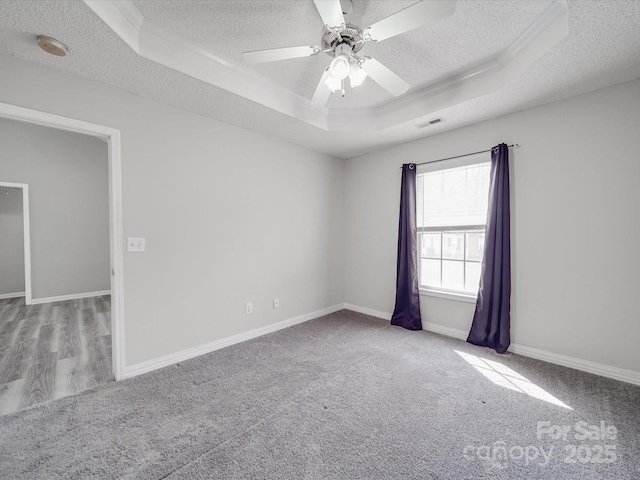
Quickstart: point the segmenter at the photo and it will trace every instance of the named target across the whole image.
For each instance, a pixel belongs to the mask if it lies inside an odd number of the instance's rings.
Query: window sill
[[[457,293],[444,291],[421,288],[418,294],[422,295],[435,297],[475,304],[477,300],[477,296],[475,295],[461,293]]]

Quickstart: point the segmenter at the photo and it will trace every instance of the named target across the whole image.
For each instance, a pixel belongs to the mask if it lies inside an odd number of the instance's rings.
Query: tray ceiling
[[[0,2],[0,52],[107,83],[131,92],[344,158],[500,115],[640,77],[640,20],[640,2],[622,0],[615,2],[547,0],[457,0],[454,14],[427,26],[364,47],[362,53],[374,57],[406,80],[412,86],[406,94],[395,98],[369,78],[357,89],[347,89],[345,98],[333,94],[324,108],[312,108],[309,103],[324,69],[332,59],[325,54],[258,65],[245,65],[240,58],[243,51],[291,46],[319,44],[323,23],[312,0],[174,1],[140,0],[30,1]],[[353,0],[353,13],[346,19],[364,27],[417,2],[413,0]],[[43,33],[60,39],[71,47],[68,58],[52,58],[37,49],[32,37]],[[435,117],[444,118],[441,124],[418,130],[415,125]]]

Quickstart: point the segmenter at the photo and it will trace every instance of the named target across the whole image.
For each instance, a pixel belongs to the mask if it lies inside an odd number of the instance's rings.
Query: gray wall
[[[340,304],[343,300],[343,189],[344,161],[279,140],[172,107],[155,103],[120,90],[0,55],[0,101],[117,128],[122,134],[122,196],[124,237],[146,237],[146,253],[124,253],[124,305],[126,333],[125,361],[128,366]],[[244,315],[244,302],[253,302],[254,314]],[[272,297],[280,298],[280,308],[272,309]]]
[[[24,275],[24,250],[22,188],[0,187],[0,295],[25,292]]]
[[[520,148],[511,150],[512,262],[512,341],[520,345],[639,372],[640,364],[637,341],[640,336],[640,296],[637,291],[640,280],[640,217],[637,212],[640,201],[640,134],[640,80],[631,82],[467,127],[347,160],[345,214],[350,220],[346,226],[346,302],[386,313],[393,311],[400,172],[401,163],[428,161],[486,149],[501,142],[522,144]],[[423,295],[421,299],[423,321],[468,333],[475,304]]]
[[[0,118],[0,181],[29,184],[32,293],[33,299],[110,290],[110,265],[108,199],[108,168],[106,143],[97,138]]]
[[[127,366],[345,302],[385,312],[393,309],[400,171],[400,163],[433,159],[480,150],[504,141],[521,143],[512,160],[513,262],[512,332],[515,343],[640,372],[636,338],[640,338],[640,297],[635,292],[640,281],[640,219],[635,210],[640,201],[638,152],[640,148],[640,80],[463,128],[368,155],[344,161],[56,71],[0,55],[0,101],[110,126],[122,131],[122,171],[124,236],[146,236],[147,253],[124,255],[124,281]],[[474,305],[433,297],[421,297],[424,320],[454,329],[467,330],[470,325]],[[254,315],[243,315],[245,301],[254,301]],[[280,296],[281,309],[271,309],[271,297]]]

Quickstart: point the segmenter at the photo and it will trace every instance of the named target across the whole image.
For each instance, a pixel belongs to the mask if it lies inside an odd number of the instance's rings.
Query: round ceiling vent
[[[68,50],[67,46],[58,40],[54,38],[46,36],[41,35],[37,37],[39,47],[45,51],[53,55],[60,56],[66,56]]]

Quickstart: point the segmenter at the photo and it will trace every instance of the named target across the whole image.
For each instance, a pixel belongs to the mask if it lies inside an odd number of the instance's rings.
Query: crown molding
[[[487,94],[502,87],[547,53],[568,34],[567,0],[556,0],[544,14],[509,47],[494,59],[428,85],[377,107],[354,109],[312,108],[310,99],[306,99],[244,65],[222,56],[160,27],[141,13],[130,0],[83,0],[95,13],[140,56],[156,62],[321,129],[332,131],[376,131],[415,121],[432,113]]]
[[[139,53],[139,32],[143,22],[144,17],[131,1],[127,0],[110,0],[106,1],[94,0],[86,0],[85,3],[115,32],[137,53]]]
[[[144,17],[130,0],[83,0],[87,5],[119,36],[140,56],[265,106],[315,126],[326,130],[326,112],[310,107],[308,100],[284,88],[278,83],[259,74],[253,70],[194,43],[186,40],[171,32],[161,28],[151,20]]]
[[[348,130],[350,125],[364,124],[369,123],[373,129],[382,129],[406,122],[413,122],[418,118],[494,91],[512,80],[529,66],[541,58],[554,46],[568,35],[568,21],[566,0],[558,0],[526,31],[508,48],[494,59],[436,82],[381,106],[364,109],[332,109],[329,113],[329,130]]]
[[[145,19],[140,30],[140,55],[146,58],[260,104],[320,128],[326,129],[326,114],[310,107],[309,101],[284,88],[278,83],[259,74],[248,67],[221,56],[158,27],[155,23]]]

